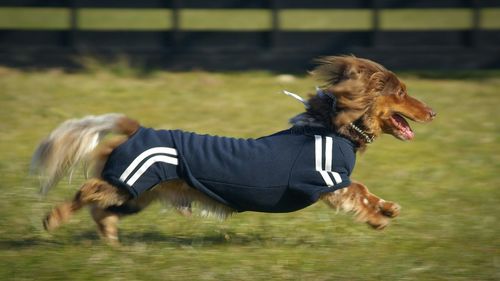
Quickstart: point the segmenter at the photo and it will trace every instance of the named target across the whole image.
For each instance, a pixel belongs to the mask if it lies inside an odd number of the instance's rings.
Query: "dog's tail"
[[[122,114],[112,113],[98,116],[88,116],[81,119],[72,119],[66,121],[49,134],[50,135],[41,141],[32,157],[31,166],[31,174],[38,174],[40,179],[41,193],[45,194],[65,176],[69,173],[71,175],[77,166],[82,165],[86,174],[92,157],[92,153],[99,143],[107,134],[112,133],[129,136],[135,133],[139,127],[139,123],[129,118]]]

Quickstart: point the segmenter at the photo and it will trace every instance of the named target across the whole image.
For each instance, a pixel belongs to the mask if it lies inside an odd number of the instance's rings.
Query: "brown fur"
[[[331,116],[331,109],[319,96],[313,96],[309,101],[310,107],[307,113],[320,119],[327,126],[354,141],[364,150],[367,141],[348,125],[353,123],[364,130],[368,134],[378,138],[382,133],[395,134],[388,118],[394,113],[398,113],[414,121],[427,122],[435,118],[435,113],[423,103],[408,95],[406,86],[396,75],[379,64],[372,61],[351,56],[333,56],[323,58],[317,61],[321,64],[310,73],[323,83],[322,88],[336,98],[337,102],[335,115]]]
[[[377,229],[383,229],[388,225],[390,221],[389,219],[398,216],[401,209],[399,205],[391,202],[387,202],[371,193],[368,191],[367,187],[362,184],[354,181],[348,188],[342,189],[335,192],[323,195],[321,199],[329,206],[333,208],[355,213],[358,221],[365,222]]]
[[[89,131],[100,137],[103,132],[111,131],[121,135],[102,142],[92,153],[91,159],[94,167],[93,177],[84,183],[72,200],[55,207],[44,220],[44,225],[47,230],[52,231],[69,220],[72,214],[86,206],[91,207],[91,214],[102,238],[110,243],[117,243],[118,237],[117,222],[127,214],[112,208],[125,206],[131,210],[140,211],[155,201],[160,201],[174,206],[180,214],[189,216],[192,212],[191,205],[196,202],[202,206],[204,215],[214,215],[220,218],[227,218],[234,210],[213,200],[180,180],[165,182],[142,194],[137,198],[133,198],[126,192],[111,185],[99,177],[106,160],[113,150],[138,130],[139,123],[124,116],[113,114],[93,118],[88,118],[83,122],[70,123],[60,127],[45,141],[40,145],[34,157],[34,163],[39,165],[45,171],[52,173],[46,182],[44,188],[48,189],[62,177],[66,169],[72,169],[76,160],[71,154],[87,146],[91,148]],[[309,107],[305,114],[314,120],[349,138],[363,150],[366,146],[366,140],[348,124],[354,123],[368,134],[376,137],[383,133],[391,134],[398,138],[402,138],[390,121],[390,116],[396,113],[419,122],[430,121],[436,114],[422,102],[408,96],[406,86],[396,75],[375,62],[350,56],[343,57],[327,57],[319,60],[320,65],[311,73],[323,83],[323,89],[337,98],[336,108],[332,109],[332,101],[314,95],[308,101]],[[382,229],[388,225],[391,218],[398,216],[400,209],[399,205],[384,200],[369,192],[366,186],[354,180],[350,186],[321,196],[321,200],[334,209],[354,213],[358,220],[367,223],[375,229]],[[78,139],[78,129],[80,125],[87,139],[83,140]],[[95,124],[106,125],[103,130],[94,130]],[[84,158],[79,153],[77,159]]]

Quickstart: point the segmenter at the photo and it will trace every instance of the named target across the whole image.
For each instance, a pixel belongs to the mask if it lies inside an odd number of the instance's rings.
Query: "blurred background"
[[[354,0],[350,1],[302,0],[140,0],[0,0],[0,280],[439,280],[500,280],[500,122],[500,1],[494,0]],[[28,176],[30,157],[39,141],[66,119],[121,111],[151,128],[176,128],[203,133],[249,138],[270,134],[288,127],[288,119],[304,110],[301,104],[281,94],[283,88],[306,97],[319,83],[306,74],[314,65],[313,59],[319,56],[349,54],[374,60],[393,70],[407,85],[410,94],[426,102],[439,114],[431,124],[411,124],[417,137],[408,144],[384,135],[359,156],[352,178],[365,183],[375,195],[402,204],[402,214],[384,231],[375,231],[320,203],[297,212],[286,214],[241,213],[223,222],[198,216],[183,218],[171,209],[156,205],[119,223],[121,247],[110,247],[101,243],[88,213],[80,212],[66,225],[50,235],[43,230],[41,220],[53,205],[71,197],[84,179],[82,172],[65,179],[44,198],[38,194],[37,180]]]
[[[346,1],[324,0],[153,0],[105,0],[101,1],[85,0],[1,0],[0,5],[0,62],[21,66],[36,66],[59,65],[78,67],[79,63],[73,58],[83,55],[91,55],[109,59],[125,54],[135,63],[143,66],[176,69],[202,68],[216,70],[267,69],[282,71],[302,71],[311,64],[311,58],[323,55],[340,54],[351,54],[383,61],[388,67],[404,69],[463,69],[500,67],[500,0],[362,0]]]

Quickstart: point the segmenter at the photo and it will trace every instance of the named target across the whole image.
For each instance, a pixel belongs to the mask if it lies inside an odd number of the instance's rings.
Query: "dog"
[[[251,211],[276,213],[297,211],[321,200],[334,209],[353,213],[358,221],[365,222],[376,229],[384,229],[401,210],[398,204],[384,200],[369,192],[366,186],[350,178],[357,152],[366,150],[368,144],[384,133],[405,141],[413,138],[414,134],[406,119],[418,122],[429,122],[436,116],[435,112],[422,102],[408,95],[406,85],[392,72],[372,61],[352,56],[334,56],[318,59],[318,65],[310,73],[322,83],[317,92],[304,101],[306,108],[304,112],[290,119],[291,128],[257,139],[240,139],[203,135],[175,130],[157,130],[143,127],[136,121],[122,114],[108,114],[69,120],[59,126],[39,144],[32,158],[32,169],[39,174],[42,192],[46,193],[62,178],[81,164],[86,174],[91,173],[90,179],[85,181],[72,199],[57,206],[49,212],[43,221],[44,229],[52,231],[69,220],[73,214],[87,205],[102,238],[109,243],[118,243],[117,223],[121,218],[139,212],[155,201],[166,203],[177,209],[180,214],[188,216],[192,214],[194,204],[198,204],[201,215],[224,219],[236,212]]]

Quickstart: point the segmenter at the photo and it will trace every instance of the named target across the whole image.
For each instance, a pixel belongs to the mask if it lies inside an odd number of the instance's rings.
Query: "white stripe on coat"
[[[154,154],[165,154],[177,156],[177,150],[173,148],[167,147],[155,147],[144,151],[132,161],[132,162],[121,175],[120,178],[121,181],[125,182],[130,175],[144,159]]]
[[[330,187],[334,185],[334,184],[327,171],[323,170],[322,165],[322,157],[323,159],[322,150],[322,136],[318,135],[315,135],[315,159],[316,171],[318,171],[322,177],[325,182],[326,185]]]
[[[333,148],[333,141],[332,137],[326,137],[325,148],[325,170],[328,171],[332,171],[332,166]]]
[[[339,173],[335,172],[332,170],[333,162],[333,141],[332,137],[326,137],[325,159],[326,164],[325,165],[325,170],[330,173],[333,177],[336,184],[341,184],[342,180]]]
[[[333,141],[332,137],[325,137],[325,166],[324,170],[322,162],[323,158],[322,149],[322,136],[318,135],[315,135],[315,161],[316,169],[321,175],[327,186],[334,186],[334,183],[331,178],[332,176],[336,184],[340,184],[342,181],[340,174],[332,170],[333,162]]]
[[[329,171],[333,177],[336,183],[339,184],[343,181],[342,180],[341,177],[339,173],[333,171]]]
[[[178,160],[177,158],[164,155],[157,155],[148,159],[130,178],[126,183],[130,186],[132,186],[152,165],[158,162],[161,162],[174,165],[178,165]]]

